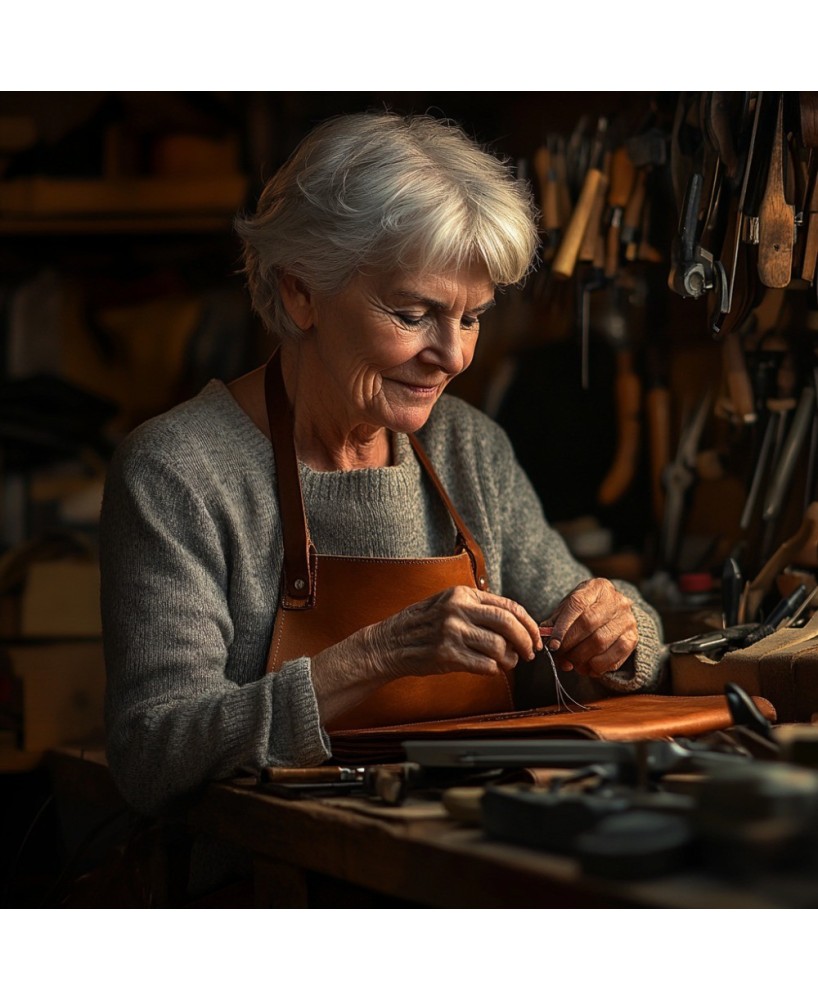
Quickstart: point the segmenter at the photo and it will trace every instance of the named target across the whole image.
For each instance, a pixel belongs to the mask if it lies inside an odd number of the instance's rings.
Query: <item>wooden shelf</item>
[[[248,186],[247,178],[239,173],[221,176],[187,176],[96,179],[61,179],[36,177],[0,182],[0,235],[144,233],[181,232],[229,232],[233,216],[243,205]]]
[[[190,214],[171,216],[106,216],[50,217],[0,217],[0,236],[53,235],[115,235],[163,233],[231,233],[233,213],[215,214]]]

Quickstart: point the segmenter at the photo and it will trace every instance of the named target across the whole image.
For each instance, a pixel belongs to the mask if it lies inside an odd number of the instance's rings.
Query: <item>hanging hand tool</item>
[[[605,184],[605,176],[601,169],[607,123],[605,118],[600,117],[589,159],[590,166],[585,174],[576,204],[572,212],[552,265],[552,274],[559,279],[569,279],[573,274],[585,234],[590,222],[599,191]]]
[[[616,446],[612,462],[598,489],[597,500],[601,506],[611,506],[624,496],[633,481],[638,467],[641,436],[641,414],[642,386],[634,364],[634,351],[626,317],[623,313],[617,293],[622,291],[621,287],[609,286],[608,301],[613,304],[606,312],[603,332],[614,348],[616,360],[615,391],[617,431]]]
[[[804,215],[804,225],[806,232],[800,275],[803,280],[811,284],[815,282],[816,274],[816,263],[818,259],[818,153],[812,157],[812,165],[809,197],[806,211]]]
[[[742,599],[742,609],[740,613],[740,621],[755,621],[764,598],[780,574],[790,565],[818,568],[818,502],[813,502],[809,506],[796,533],[780,545],[756,576],[746,587]]]
[[[703,395],[691,418],[681,433],[675,458],[665,471],[663,478],[666,495],[663,524],[660,541],[660,561],[666,568],[674,565],[679,545],[686,500],[695,481],[699,443],[711,409],[712,391],[708,390]]]
[[[805,201],[802,221],[805,234],[805,239],[801,262],[800,277],[812,285],[815,281],[818,256],[818,92],[801,92],[799,97],[800,133],[802,145],[809,151],[807,175],[807,197]]]
[[[720,400],[718,412],[729,417],[732,421],[741,425],[755,422],[757,416],[753,391],[739,332],[732,328],[722,338],[722,365],[727,394],[726,400]]]
[[[818,148],[818,92],[800,92],[799,97],[799,110],[801,141],[806,148]]]
[[[593,204],[578,255],[578,261],[585,263],[594,263],[598,258],[600,250],[600,243],[603,239],[601,229],[607,198],[607,194],[609,183],[611,158],[610,153],[606,153],[601,167],[602,179],[597,188]],[[600,265],[604,267],[604,258]]]
[[[752,466],[752,475],[740,521],[740,527],[745,532],[750,528],[764,483],[769,483],[773,471],[778,464],[784,444],[789,416],[796,406],[795,392],[796,376],[786,342],[777,332],[782,323],[785,294],[782,290],[766,290],[766,294],[753,315],[755,327],[751,337],[758,343],[752,354],[752,390],[757,403],[757,413],[761,419],[760,444]],[[734,336],[730,331],[725,339]]]
[[[604,182],[604,175],[599,168],[589,168],[577,202],[555,256],[552,267],[552,273],[556,278],[569,279],[573,274],[585,232],[590,220],[597,193]]]
[[[548,146],[542,144],[535,152],[533,160],[534,169],[537,176],[540,198],[540,207],[542,215],[541,223],[543,239],[543,247],[542,251],[543,259],[547,262],[552,259],[558,245],[561,233],[557,196],[556,177],[551,162],[551,155]]]
[[[776,423],[771,414],[769,414],[758,453],[756,457],[750,487],[749,487],[740,519],[740,527],[742,531],[747,532],[752,522],[752,518],[773,453],[776,434]]]
[[[786,201],[784,183],[784,125],[783,121],[784,99],[783,93],[778,95],[778,109],[765,190],[759,209],[758,275],[762,283],[771,288],[785,288],[791,281],[795,235],[795,216],[794,207]]]
[[[620,238],[625,259],[631,261],[635,259],[641,235],[641,226],[647,191],[647,166],[642,166],[637,169],[633,188],[623,214]]]
[[[784,291],[769,289],[762,303],[755,311],[755,320],[758,328],[754,335],[759,344],[750,354],[751,383],[758,419],[754,426],[757,445],[751,467],[751,472],[739,526],[744,533],[748,532],[754,521],[764,485],[769,483],[783,448],[789,415],[795,408],[794,377],[785,341],[777,336],[775,330],[781,319]]]
[[[678,232],[671,249],[671,269],[668,279],[668,287],[684,298],[690,297],[697,299],[715,286],[716,278],[715,274],[716,266],[712,253],[704,249],[699,242],[699,216],[702,199],[704,180],[702,173],[694,172],[689,178],[680,215]]]
[[[659,263],[664,257],[651,242],[650,232],[652,200],[656,198],[659,187],[657,179],[659,168],[665,167],[668,161],[669,136],[664,129],[655,124],[625,140],[625,147],[637,174],[632,191],[624,212],[620,234],[626,260]]]
[[[635,168],[625,147],[620,146],[613,151],[611,162],[611,173],[608,191],[609,214],[604,273],[606,278],[614,278],[619,268],[620,238],[623,215],[631,195],[635,180]]]
[[[780,517],[784,500],[791,482],[799,456],[803,448],[815,411],[815,390],[808,385],[802,390],[782,452],[765,497],[763,506],[762,519],[767,526],[765,554],[769,547]]]
[[[641,383],[634,369],[632,353],[629,348],[621,348],[616,355],[616,383],[615,388],[617,419],[617,446],[612,464],[598,490],[597,499],[601,506],[609,506],[621,499],[633,481],[639,461],[641,398]]]
[[[725,628],[738,624],[741,596],[743,589],[743,576],[737,560],[731,557],[725,561],[722,571],[722,597],[723,621]]]
[[[593,267],[587,277],[578,284],[577,291],[578,300],[577,307],[579,319],[581,351],[581,387],[588,390],[590,382],[589,367],[590,343],[590,314],[591,308],[590,297],[592,293],[606,287],[607,283],[602,273],[597,267]]]
[[[718,294],[720,307],[726,306],[724,269],[717,257],[722,228],[720,214],[724,169],[716,148],[710,143],[705,127],[709,114],[710,95],[704,94],[694,100],[688,95],[681,95],[679,102],[680,108],[686,108],[685,118],[688,134],[699,136],[696,144],[688,137],[688,145],[693,147],[687,158],[691,166],[687,173],[679,218],[678,233],[671,246],[671,269],[668,278],[668,286],[682,297],[698,298],[708,293]],[[678,158],[680,145],[676,141],[672,154]],[[676,183],[681,183],[680,170],[675,166]]]
[[[727,92],[712,92],[706,106],[703,126],[708,139],[715,150],[724,168],[726,179],[732,184],[736,184],[740,174],[741,163],[733,128],[736,112],[734,104],[734,94]]]
[[[763,95],[750,93],[745,101],[741,114],[741,126],[738,131],[735,174],[726,168],[727,181],[735,192],[740,178],[740,185],[728,202],[726,229],[719,256],[721,265],[716,271],[717,285],[714,289],[709,310],[709,324],[711,332],[717,336],[726,334],[730,329],[737,329],[744,323],[757,302],[759,281],[756,260],[755,241],[746,230],[749,222],[747,216],[751,193],[757,185],[761,164],[757,152],[757,142]],[[719,156],[723,153],[723,143],[719,140]],[[728,151],[727,160],[732,164],[732,156]]]

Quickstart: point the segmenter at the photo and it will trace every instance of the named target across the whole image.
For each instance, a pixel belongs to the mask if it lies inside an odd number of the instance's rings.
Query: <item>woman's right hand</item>
[[[521,605],[507,598],[465,586],[455,586],[414,604],[380,622],[364,628],[312,658],[313,683],[324,723],[356,704],[384,682],[407,676],[433,675],[459,671],[485,675],[511,670],[519,660],[530,660],[543,645],[538,626]]]
[[[542,644],[538,626],[522,606],[507,598],[465,586],[455,586],[408,607],[383,621],[362,630],[362,636],[370,647],[369,655],[374,670],[380,670],[390,679],[411,675],[429,675],[459,671],[485,675],[510,670],[521,660],[531,660]]]

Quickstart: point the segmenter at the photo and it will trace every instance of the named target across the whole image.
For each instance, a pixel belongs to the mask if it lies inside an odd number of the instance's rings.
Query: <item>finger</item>
[[[603,674],[613,672],[621,668],[633,653],[637,644],[622,637],[617,640],[602,654],[589,660],[586,665],[590,676],[599,676]]]
[[[623,619],[608,623],[588,637],[571,651],[568,657],[575,670],[584,675],[597,675],[619,669],[636,647],[638,640],[638,633],[634,622],[628,616]]]
[[[522,605],[508,597],[501,597],[497,594],[488,594],[478,590],[483,604],[490,603],[497,603],[508,611],[521,624],[528,634],[534,649],[540,649],[542,645],[539,626]]]
[[[484,631],[464,620],[451,623],[441,634],[437,629],[430,633],[431,645],[425,649],[422,657],[415,655],[414,660],[423,664],[423,673],[434,672],[442,673],[462,671],[479,674],[495,674],[502,669],[509,669],[516,664],[517,656],[513,653],[509,658],[507,644],[500,637]],[[437,665],[430,669],[432,663]]]
[[[595,600],[587,604],[571,624],[563,636],[559,649],[564,653],[573,653],[574,649],[584,641],[613,622],[617,622],[619,628],[627,621],[635,628],[636,624],[632,614],[632,601],[612,587],[595,592]]]
[[[589,604],[594,602],[596,595],[596,588],[592,587],[593,581],[586,581],[577,586],[563,600],[549,620],[552,629],[548,644],[549,649],[555,651],[562,648],[566,636],[576,620],[583,614]]]
[[[468,651],[480,657],[490,659],[496,668],[506,671],[512,670],[517,664],[520,657],[514,648],[500,635],[485,629],[475,628],[464,641]]]
[[[530,631],[518,617],[505,607],[494,604],[480,604],[470,611],[469,616],[474,625],[499,637],[512,648],[517,656],[525,660],[533,659],[540,642],[539,631],[536,632],[536,641],[532,636]]]
[[[450,665],[449,669],[485,670],[490,663],[493,673],[499,669],[506,671],[516,666],[519,658],[518,654],[505,638],[497,632],[483,627],[473,621],[463,618],[451,623],[447,629],[439,651],[442,658]]]

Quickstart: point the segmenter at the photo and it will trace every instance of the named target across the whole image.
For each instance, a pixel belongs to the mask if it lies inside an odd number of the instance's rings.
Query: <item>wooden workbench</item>
[[[453,908],[628,907],[718,908],[814,906],[818,897],[816,888],[777,879],[738,885],[695,870],[640,882],[586,877],[572,858],[488,840],[479,828],[454,821],[438,801],[411,798],[399,808],[359,797],[295,800],[277,798],[261,791],[250,779],[211,785],[185,813],[189,827],[240,848],[253,858],[256,906],[412,906]],[[101,754],[56,751],[49,756],[55,786],[63,793],[113,804],[117,797]],[[331,885],[335,895],[327,896],[327,885]]]

